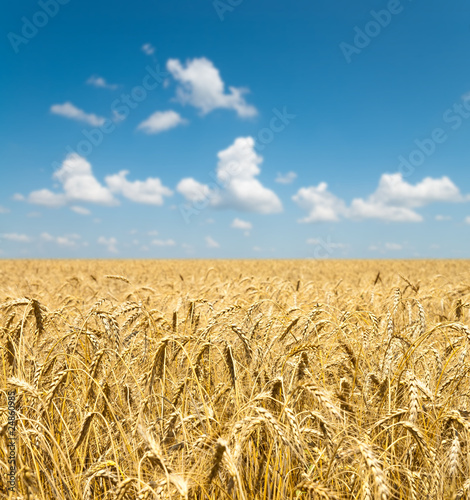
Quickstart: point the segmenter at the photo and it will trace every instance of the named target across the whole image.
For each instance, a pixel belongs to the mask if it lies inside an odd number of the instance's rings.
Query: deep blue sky
[[[113,1],[70,0],[26,1],[4,4],[0,21],[2,71],[0,134],[0,257],[469,257],[470,129],[470,65],[470,6],[462,0],[448,2],[408,0],[350,2],[346,0],[290,1],[244,0],[232,8],[229,0]],[[138,103],[132,100],[124,121],[113,115],[112,103],[123,99],[157,66],[168,75]],[[97,146],[84,145],[84,131],[96,130],[106,118],[114,129]],[[240,168],[220,187],[203,187],[223,178],[224,152]],[[416,167],[400,167],[400,157],[411,157]],[[412,154],[420,140],[429,154]],[[283,113],[292,117],[283,124],[276,116]],[[190,212],[189,223],[181,214]],[[383,27],[373,20],[380,16]]]

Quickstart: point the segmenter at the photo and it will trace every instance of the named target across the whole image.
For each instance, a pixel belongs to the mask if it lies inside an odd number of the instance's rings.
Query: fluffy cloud
[[[99,127],[105,123],[105,118],[98,116],[94,114],[88,114],[82,110],[78,108],[70,102],[66,102],[63,104],[56,104],[51,106],[50,111],[54,114],[56,114],[67,118],[86,123],[92,126]]]
[[[370,197],[374,202],[381,201],[387,204],[394,204],[412,207],[418,207],[435,202],[454,202],[463,201],[464,199],[459,190],[455,185],[448,177],[436,178],[426,177],[422,181],[415,185],[410,184],[403,180],[401,172],[394,174],[383,174],[380,180],[379,185],[375,193]]]
[[[58,207],[63,206],[66,202],[66,198],[64,194],[55,193],[47,189],[42,189],[31,192],[29,196],[28,195],[28,200],[30,203],[49,207]]]
[[[137,180],[132,182],[127,180],[126,177],[129,172],[124,170],[116,174],[105,178],[107,184],[111,192],[122,195],[132,201],[139,203],[155,205],[163,205],[164,201],[164,196],[170,196],[174,193],[170,189],[164,186],[159,178],[148,178],[144,181]]]
[[[117,244],[117,240],[115,237],[111,237],[107,238],[103,236],[102,236],[98,238],[97,242],[101,245],[106,246],[108,251],[112,253],[118,253]]]
[[[148,134],[156,134],[188,123],[188,121],[180,116],[179,113],[172,110],[166,111],[158,111],[154,113],[148,118],[138,125],[138,130],[142,130]]]
[[[255,141],[250,137],[237,138],[231,146],[218,153],[218,164],[216,174],[217,182],[220,187],[210,187],[190,178],[186,178],[180,181],[176,190],[183,195],[188,201],[201,203],[205,202],[212,207],[245,211],[266,214],[282,212],[282,203],[273,191],[265,187],[255,178],[261,172],[259,166],[263,160],[254,150]]]
[[[146,44],[142,45],[141,50],[147,55],[153,55],[155,51],[155,49],[152,44],[148,43],[144,43]]]
[[[414,185],[403,180],[401,173],[382,175],[377,190],[366,199],[355,197],[348,208],[345,202],[328,191],[326,183],[321,183],[316,187],[301,188],[293,198],[299,207],[307,211],[308,215],[299,222],[337,221],[342,217],[359,220],[364,219],[376,219],[401,222],[421,222],[422,216],[414,209],[436,202],[462,202],[469,198],[463,196],[457,187],[448,177],[436,178],[427,177],[420,182]]]
[[[448,177],[436,178],[427,177],[415,185],[411,184],[403,180],[401,172],[394,174],[382,174],[377,190],[365,200],[359,198],[352,201],[350,212],[351,218],[375,218],[396,221],[402,221],[417,222],[422,220],[422,216],[412,209],[436,202],[462,202],[464,198],[457,187]]]
[[[285,174],[278,173],[275,182],[282,184],[289,184],[293,182],[297,177],[296,173],[292,171],[289,172]]]
[[[102,77],[97,76],[93,75],[85,82],[89,85],[99,88],[103,88],[111,90],[115,90],[119,87],[118,86],[117,84],[111,84],[107,83],[105,79]]]
[[[93,173],[91,164],[84,158],[73,152],[67,156],[62,165],[53,175],[53,179],[58,181],[62,186],[62,192],[54,192],[48,189],[43,189],[31,192],[26,199],[31,203],[51,207],[60,207],[72,203],[71,209],[77,213],[87,215],[91,212],[86,208],[74,204],[80,202],[92,203],[110,206],[120,204],[114,195],[121,195],[130,200],[139,203],[157,205],[163,205],[163,196],[172,196],[172,191],[168,188],[163,186],[159,178],[148,178],[144,181],[137,180],[130,182],[126,177],[129,172],[125,170],[105,178],[106,185],[101,184],[96,178]]]
[[[205,58],[196,58],[187,61],[185,65],[181,63],[178,59],[170,59],[167,63],[167,68],[175,80],[179,82],[177,90],[177,98],[180,103],[185,104],[189,104],[201,110],[202,114],[206,114],[218,108],[234,109],[239,116],[244,118],[255,116],[257,113],[256,108],[246,103],[243,94],[248,93],[247,89],[242,88],[230,87],[227,94],[225,90],[225,85],[220,76],[219,70],[215,67],[211,61]]]
[[[207,199],[210,199],[213,195],[211,189],[206,185],[200,183],[192,178],[184,178],[177,184],[176,190],[181,194],[189,201],[194,203],[198,202],[202,202]]]
[[[205,237],[206,245],[209,248],[219,248],[220,246],[221,245],[210,236],[207,236]]]
[[[452,220],[452,218],[451,216],[441,215],[436,215],[435,218],[436,221],[443,221]]]
[[[30,237],[24,234],[14,233],[4,233],[0,236],[4,239],[9,241],[27,243],[31,242],[32,240]]]
[[[369,200],[355,199],[352,202],[349,214],[353,219],[377,219],[398,222],[419,222],[423,220],[422,216],[410,208],[404,207],[387,205],[379,201],[375,202]]]
[[[67,156],[62,165],[53,175],[53,178],[61,183],[63,189],[63,193],[55,193],[47,189],[33,191],[28,197],[28,202],[51,207],[57,207],[62,206],[69,202],[75,202],[79,201],[107,205],[112,205],[117,203],[109,189],[101,184],[93,175],[91,164],[84,158],[74,153]]]
[[[338,221],[340,216],[346,214],[346,207],[344,202],[328,191],[328,185],[322,181],[317,187],[313,186],[299,189],[298,193],[291,198],[297,203],[299,207],[308,212],[308,216],[299,221],[305,223],[328,221]]]
[[[10,212],[10,210],[2,206],[0,206],[0,214],[6,214]]]

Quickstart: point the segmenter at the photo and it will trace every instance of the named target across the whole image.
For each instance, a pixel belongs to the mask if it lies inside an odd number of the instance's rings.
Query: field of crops
[[[470,423],[469,344],[470,263],[463,261],[0,261],[0,498],[42,499],[279,499],[465,499],[470,495]],[[14,491],[9,491],[8,472],[15,461]],[[15,420],[13,446],[10,433],[12,414]],[[14,400],[15,412],[9,407],[8,393]]]

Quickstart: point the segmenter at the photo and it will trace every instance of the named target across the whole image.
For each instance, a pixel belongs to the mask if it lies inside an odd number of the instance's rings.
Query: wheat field
[[[469,499],[470,485],[469,322],[470,264],[462,261],[51,261],[0,261],[0,348],[1,361],[0,440],[0,498],[43,499],[260,499]],[[16,491],[8,490],[8,394],[15,394],[16,422]]]

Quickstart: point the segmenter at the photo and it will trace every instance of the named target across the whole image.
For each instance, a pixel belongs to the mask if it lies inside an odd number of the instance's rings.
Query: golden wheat
[[[0,261],[0,498],[63,499],[194,499],[280,500],[289,499],[465,499],[470,495],[470,366],[467,356],[470,346],[470,267],[465,261],[157,261]],[[16,421],[16,493],[8,492],[6,481],[9,455],[8,396],[15,391]]]

